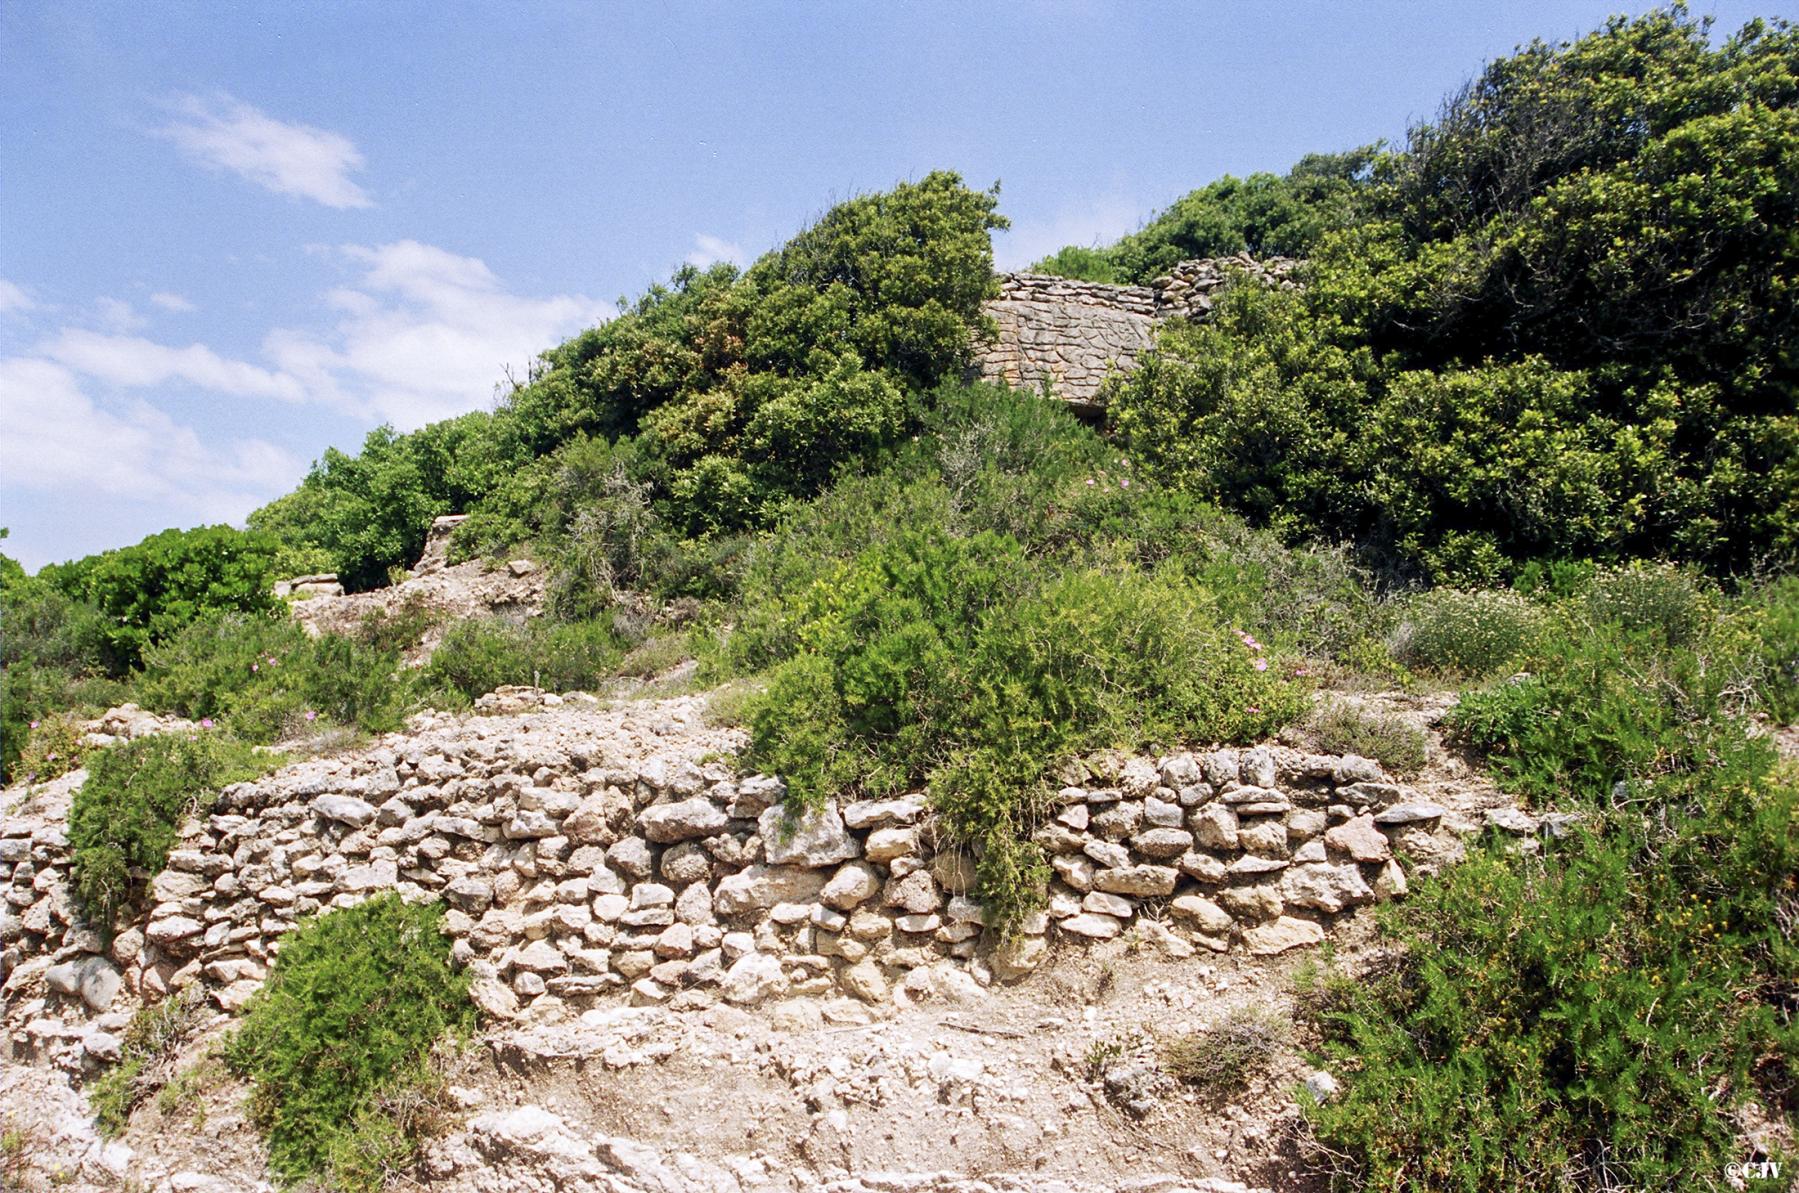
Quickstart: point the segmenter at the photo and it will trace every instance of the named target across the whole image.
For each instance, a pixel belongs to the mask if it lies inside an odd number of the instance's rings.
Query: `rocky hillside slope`
[[[34,1141],[19,1168],[96,1188],[255,1189],[262,1179],[259,1145],[243,1119],[241,1088],[204,1060],[301,916],[394,888],[410,899],[441,898],[486,1027],[446,1068],[458,1111],[429,1153],[433,1184],[467,1189],[1230,1189],[1234,1180],[1285,1187],[1295,1092],[1308,1075],[1286,1039],[1268,1073],[1226,1107],[1181,1088],[1157,1063],[1157,1041],[1223,1026],[1238,1006],[1279,1007],[1292,998],[1287,973],[1328,934],[1353,956],[1366,930],[1356,909],[1405,891],[1406,868],[1453,861],[1462,835],[1493,823],[1525,833],[1536,826],[1442,754],[1414,785],[1395,784],[1367,759],[1313,755],[1278,745],[1156,758],[1095,756],[1075,769],[1039,837],[1056,860],[1052,904],[1007,942],[983,929],[965,856],[940,849],[921,799],[831,805],[796,822],[775,806],[780,780],[735,771],[742,732],[709,724],[704,697],[604,705],[590,697],[515,691],[487,704],[500,714],[422,714],[405,733],[229,788],[211,816],[190,824],[135,926],[107,942],[81,926],[69,902],[63,816],[81,771],[37,790],[10,789],[0,853],[7,875],[4,1087],[13,1129]],[[168,1066],[210,1075],[179,1114],[156,1102],[140,1109],[122,1140],[102,1144],[81,1105],[82,1084],[114,1059],[134,1008],[174,997],[193,1002],[196,1027]]]

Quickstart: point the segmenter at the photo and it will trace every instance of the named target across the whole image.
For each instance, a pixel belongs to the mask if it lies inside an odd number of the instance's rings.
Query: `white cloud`
[[[357,414],[408,429],[487,405],[494,385],[508,373],[522,378],[529,364],[542,350],[615,313],[610,305],[577,294],[534,298],[511,293],[483,261],[410,240],[378,246],[344,245],[343,257],[364,267],[358,284],[329,291],[325,300],[340,316],[327,333],[276,328],[263,343],[270,360],[317,398]]]
[[[164,310],[177,313],[186,313],[196,310],[195,304],[177,292],[159,291],[151,294],[148,299],[152,304]]]
[[[306,388],[296,378],[223,357],[200,343],[181,348],[160,344],[147,339],[69,328],[38,347],[37,354],[73,370],[119,386],[139,388],[161,385],[175,380],[220,393],[296,401],[307,398]]]
[[[1095,246],[1108,244],[1141,225],[1145,213],[1140,206],[1122,194],[1113,193],[1064,204],[1048,219],[1016,219],[1011,230],[994,235],[996,264],[1003,271],[1020,270],[1068,245]]]
[[[686,264],[705,269],[720,262],[729,262],[740,268],[744,267],[747,259],[745,251],[737,244],[706,233],[695,233],[695,248],[684,259]]]
[[[21,287],[0,277],[0,314],[29,311],[36,305]]]
[[[129,302],[109,297],[101,297],[94,302],[99,323],[109,331],[117,333],[126,333],[142,329],[148,323]]]
[[[336,209],[371,207],[374,201],[349,175],[363,166],[365,159],[352,140],[336,132],[277,120],[257,108],[224,94],[209,98],[185,95],[174,104],[181,117],[156,131],[201,164],[229,171],[271,191],[308,199]]]
[[[214,447],[196,433],[145,402],[132,402],[115,412],[96,403],[84,392],[74,371],[52,361],[31,357],[0,358],[0,422],[7,426],[5,484],[10,488],[68,493],[72,499],[91,491],[141,502],[165,502],[209,520],[241,518],[248,509],[290,486],[304,472],[304,463],[280,448],[261,439],[239,439]]]

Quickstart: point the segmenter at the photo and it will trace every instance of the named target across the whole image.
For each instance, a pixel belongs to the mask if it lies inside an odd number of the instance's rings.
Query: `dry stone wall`
[[[1001,294],[983,307],[999,328],[998,338],[978,356],[975,370],[982,379],[1032,390],[1047,389],[1055,397],[1083,411],[1098,411],[1102,380],[1111,372],[1134,370],[1142,352],[1152,344],[1155,325],[1169,318],[1208,318],[1216,292],[1240,275],[1280,289],[1297,287],[1294,271],[1300,263],[1288,258],[1257,259],[1241,253],[1236,257],[1186,261],[1146,286],[1107,285],[1032,273],[1004,274],[1000,280]]]
[[[922,795],[840,803],[790,817],[778,777],[738,774],[729,757],[743,742],[741,731],[707,727],[699,697],[602,710],[586,699],[539,694],[527,712],[501,716],[429,715],[414,731],[353,755],[304,763],[226,790],[209,816],[189,823],[141,914],[109,940],[82,923],[68,892],[68,847],[60,823],[9,817],[0,844],[7,1017],[13,1028],[61,1009],[106,1013],[124,990],[150,1002],[192,985],[225,1010],[239,1009],[264,980],[282,937],[308,915],[395,889],[408,899],[443,901],[457,960],[472,969],[479,1004],[495,1017],[534,1016],[603,998],[751,1005],[776,996],[842,991],[870,1002],[887,999],[909,971],[955,959],[983,983],[1027,974],[1059,939],[1075,946],[1135,931],[1169,956],[1238,949],[1263,956],[1321,942],[1337,915],[1405,890],[1406,876],[1393,855],[1441,859],[1456,849],[1455,817],[1388,778],[1373,761],[1264,746],[1147,758],[1106,755],[1073,764],[1037,837],[1054,866],[1049,903],[1005,941],[985,929],[970,858],[940,840]]]

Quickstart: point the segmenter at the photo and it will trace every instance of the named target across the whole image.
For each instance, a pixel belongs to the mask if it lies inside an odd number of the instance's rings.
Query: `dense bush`
[[[1318,209],[1335,227],[1315,237],[1304,295],[1243,293],[1227,297],[1208,328],[1168,327],[1142,370],[1109,390],[1109,415],[1124,446],[1175,479],[1285,533],[1357,539],[1384,566],[1468,585],[1503,581],[1534,559],[1666,557],[1726,572],[1792,561],[1799,550],[1799,419],[1792,410],[1795,306],[1789,301],[1799,250],[1783,230],[1799,220],[1799,29],[1755,24],[1714,48],[1701,24],[1676,8],[1619,21],[1566,46],[1531,45],[1493,64],[1400,151],[1382,156],[1345,216]]]
[[[1254,739],[1296,716],[1304,700],[1254,642],[1220,626],[1201,591],[1179,578],[1129,569],[1081,569],[1045,574],[1032,566],[1019,542],[987,531],[957,538],[938,530],[900,532],[814,581],[793,608],[795,654],[773,672],[765,695],[752,706],[750,761],[787,777],[790,798],[806,803],[848,788],[877,794],[926,784],[951,836],[974,847],[982,895],[994,917],[1006,925],[1038,897],[1043,865],[1022,839],[1035,822],[1043,775],[1072,753],[1104,746]]]
[[[225,1047],[226,1063],[252,1083],[251,1114],[268,1138],[270,1170],[288,1183],[328,1175],[334,1187],[380,1188],[379,1176],[404,1164],[416,1143],[390,1134],[376,1156],[366,1146],[377,1132],[370,1120],[405,1087],[429,1080],[428,1056],[437,1040],[469,1031],[475,1019],[466,977],[451,965],[449,939],[442,931],[439,907],[406,905],[398,895],[390,894],[307,920],[285,939],[269,978],[247,1007],[242,1026]]]
[[[273,562],[280,545],[272,536],[215,526],[186,531],[171,529],[149,537],[138,544],[43,569],[41,575],[66,594],[94,606],[104,618],[106,642],[122,665],[136,665],[146,649],[196,620],[219,613],[261,611],[272,607]]]
[[[1799,947],[1779,926],[1794,908],[1793,874],[1799,871],[1799,794],[1735,748],[1713,774],[1655,783],[1648,794],[1669,813],[1652,820],[1627,812],[1550,846],[1542,860],[1486,850],[1418,887],[1386,915],[1386,928],[1404,950],[1392,966],[1374,975],[1332,982],[1320,1002],[1326,1059],[1354,1075],[1341,1099],[1307,1111],[1338,1175],[1354,1187],[1483,1191],[1597,1187],[1686,1188],[1741,1156],[1733,1107],[1751,1096],[1776,1109],[1793,1104],[1799,1038],[1791,1001],[1799,983]]]
[[[222,786],[253,777],[277,761],[216,732],[151,736],[93,753],[87,760],[88,778],[75,793],[67,821],[74,891],[88,921],[109,929],[116,915],[164,865],[185,817],[205,811]]]
[[[1450,723],[1490,764],[1502,785],[1538,803],[1581,813],[1578,830],[1543,840],[1540,852],[1495,846],[1423,883],[1385,914],[1385,928],[1399,948],[1371,973],[1332,981],[1316,996],[1327,1058],[1354,1075],[1343,1098],[1308,1111],[1337,1175],[1353,1187],[1486,1190],[1593,1186],[1682,1187],[1740,1157],[1735,1107],[1752,1097],[1778,1115],[1789,1113],[1799,1092],[1798,946],[1789,929],[1799,902],[1799,790],[1738,713],[1752,701],[1760,642],[1754,616],[1692,622],[1691,611],[1711,598],[1677,571],[1638,569],[1602,574],[1566,600],[1523,677],[1465,694]]]
[[[229,614],[195,622],[161,645],[148,650],[135,689],[144,705],[194,718],[216,718],[240,738],[265,744],[299,733],[318,718],[379,733],[398,728],[406,699],[397,652],[368,646],[355,639],[330,633],[313,638],[283,612],[268,614]]]
[[[1786,576],[1768,583],[1750,594],[1747,601],[1747,619],[1754,637],[1758,676],[1757,684],[1761,705],[1777,724],[1791,725],[1799,721],[1799,576]]]
[[[683,549],[691,541],[765,525],[786,500],[818,493],[840,466],[875,453],[912,429],[923,393],[968,365],[972,338],[983,331],[980,304],[994,289],[989,231],[1002,225],[992,193],[970,191],[955,174],[939,172],[881,193],[852,198],[742,273],[725,264],[704,272],[687,267],[608,323],[551,350],[493,414],[475,413],[399,437],[386,428],[372,433],[357,457],[330,451],[297,490],[251,516],[251,526],[277,534],[290,548],[324,550],[350,587],[369,587],[416,558],[432,516],[460,510],[474,515],[457,539],[462,550],[495,550],[532,537],[555,549],[574,536],[567,570],[597,590],[663,564],[688,576],[670,584],[703,589],[712,584],[704,550]]]
[[[33,731],[115,701],[123,689],[109,676],[118,664],[108,644],[108,628],[103,615],[91,605],[73,599],[43,578],[26,576],[18,563],[0,554],[0,783],[10,783],[23,774],[49,775],[40,764],[20,769],[20,756],[29,749],[39,764],[53,751],[66,758],[69,751],[41,740],[32,744]]]

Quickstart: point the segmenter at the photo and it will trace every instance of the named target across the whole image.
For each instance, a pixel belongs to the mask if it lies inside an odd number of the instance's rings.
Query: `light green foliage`
[[[1549,617],[1541,607],[1512,592],[1503,590],[1475,591],[1441,588],[1419,594],[1404,604],[1403,617],[1395,633],[1394,654],[1409,666],[1454,675],[1481,678],[1517,665],[1543,639]]]
[[[196,620],[223,612],[253,612],[272,608],[272,567],[279,545],[272,536],[215,525],[188,531],[170,529],[145,539],[141,543],[43,570],[42,576],[72,598],[94,606],[104,618],[107,646],[122,666],[135,665],[146,649]]]
[[[93,753],[87,760],[89,776],[74,796],[68,820],[74,891],[89,922],[109,930],[117,912],[164,866],[184,818],[207,809],[221,786],[253,777],[278,761],[212,731],[152,736]]]
[[[1220,626],[1201,592],[1177,577],[1123,567],[1045,572],[1032,566],[1019,542],[987,531],[961,538],[920,530],[897,534],[810,584],[796,610],[796,655],[773,672],[766,694],[753,705],[751,761],[787,777],[791,799],[809,802],[850,787],[875,794],[926,784],[952,838],[974,845],[982,896],[998,922],[1008,925],[1037,898],[1045,869],[1022,837],[1035,822],[1043,775],[1068,754],[1103,746],[1140,746],[1184,740],[1251,740],[1297,715],[1303,699],[1272,663]]]
[[[145,705],[194,718],[214,718],[243,740],[266,743],[302,734],[319,719],[382,733],[399,727],[405,701],[397,651],[368,646],[356,639],[328,633],[313,639],[283,611],[266,614],[228,614],[199,621],[147,653],[135,690]]]
[[[1745,615],[1754,637],[1758,676],[1757,685],[1762,706],[1777,724],[1791,725],[1799,721],[1799,576],[1787,576],[1766,583],[1747,595]]]
[[[614,670],[623,652],[612,628],[600,622],[547,623],[536,619],[522,626],[500,618],[461,621],[450,627],[418,678],[420,690],[438,703],[461,707],[504,684],[535,685],[554,691],[591,690]]]
[[[226,1063],[252,1083],[251,1114],[267,1136],[271,1171],[287,1183],[331,1173],[347,1188],[377,1188],[379,1176],[408,1162],[416,1143],[390,1115],[385,1128],[374,1121],[404,1087],[430,1080],[429,1053],[439,1039],[464,1033],[473,1026],[474,1012],[467,996],[468,979],[450,964],[450,939],[441,931],[441,910],[434,906],[409,906],[393,893],[307,920],[285,939],[268,981],[246,1010],[243,1025],[225,1048]]]
[[[1489,1190],[1585,1187],[1600,1179],[1642,1188],[1683,1187],[1738,1156],[1734,1107],[1748,1097],[1777,1109],[1791,1104],[1799,1031],[1791,1013],[1799,953],[1790,931],[1799,869],[1799,790],[1739,717],[1762,644],[1753,597],[1736,617],[1719,617],[1705,587],[1673,568],[1605,570],[1565,597],[1524,665],[1530,675],[1464,694],[1449,723],[1468,745],[1485,754],[1501,783],[1537,802],[1584,813],[1579,832],[1544,843],[1541,857],[1495,846],[1421,884],[1386,913],[1385,928],[1401,948],[1371,974],[1328,981],[1313,997],[1328,1060],[1354,1075],[1343,1098],[1307,1111],[1341,1179],[1348,1187]]]

